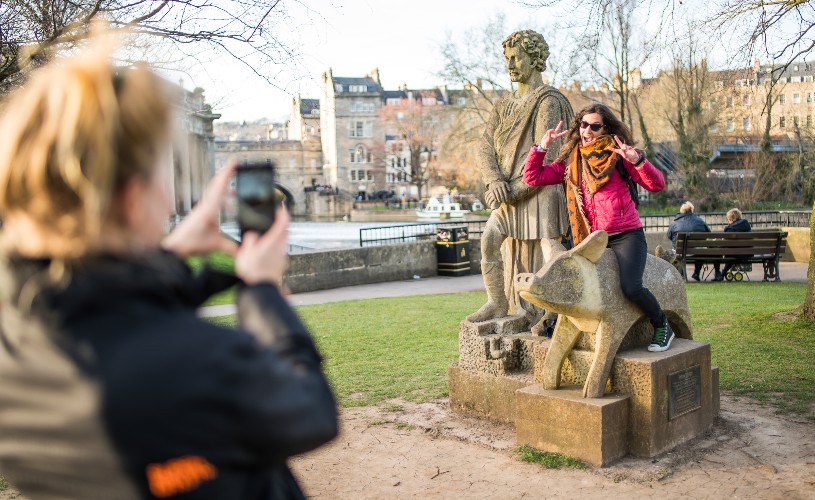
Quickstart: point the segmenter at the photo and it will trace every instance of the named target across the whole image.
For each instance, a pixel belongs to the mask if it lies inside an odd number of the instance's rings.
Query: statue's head
[[[540,73],[546,69],[546,61],[549,56],[549,47],[542,35],[532,30],[523,30],[512,33],[502,44],[507,62],[507,68],[512,80],[523,82],[527,80],[533,71]],[[528,64],[528,68],[524,67],[514,67],[510,60],[514,57],[519,60],[525,59]]]

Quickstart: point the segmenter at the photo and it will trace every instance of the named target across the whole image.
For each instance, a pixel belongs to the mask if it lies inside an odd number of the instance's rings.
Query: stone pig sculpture
[[[573,249],[556,253],[539,272],[518,274],[515,279],[522,298],[542,308],[559,314],[550,346],[544,361],[543,385],[546,390],[559,388],[563,362],[583,332],[595,333],[594,356],[583,389],[583,397],[602,397],[615,355],[623,340],[633,325],[644,317],[644,313],[624,296],[621,290],[617,261],[613,252],[607,248],[608,234],[602,230],[593,233]],[[667,262],[648,254],[643,280],[645,285],[657,298],[678,337],[692,339],[691,322],[684,281],[676,269]]]

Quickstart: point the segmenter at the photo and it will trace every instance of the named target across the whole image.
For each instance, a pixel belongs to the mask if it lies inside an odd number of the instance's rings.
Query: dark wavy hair
[[[618,136],[623,143],[633,146],[635,143],[632,132],[614,113],[609,107],[599,103],[594,103],[585,107],[576,114],[557,158],[557,162],[565,162],[573,150],[581,142],[580,133],[580,123],[585,115],[595,113],[600,114],[605,128],[605,135],[611,136],[613,141],[613,135]]]

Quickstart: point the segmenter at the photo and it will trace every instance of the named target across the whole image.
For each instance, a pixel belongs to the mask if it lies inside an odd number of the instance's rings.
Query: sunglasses
[[[584,120],[580,122],[580,127],[581,129],[590,128],[593,132],[597,132],[604,127],[604,125],[600,123],[594,123],[590,124]]]

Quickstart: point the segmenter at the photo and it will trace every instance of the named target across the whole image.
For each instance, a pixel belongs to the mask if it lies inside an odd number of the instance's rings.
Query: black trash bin
[[[470,244],[466,225],[456,227],[441,227],[437,229],[437,239],[436,243],[437,257],[437,267],[438,275],[443,276],[465,276],[470,274]]]

